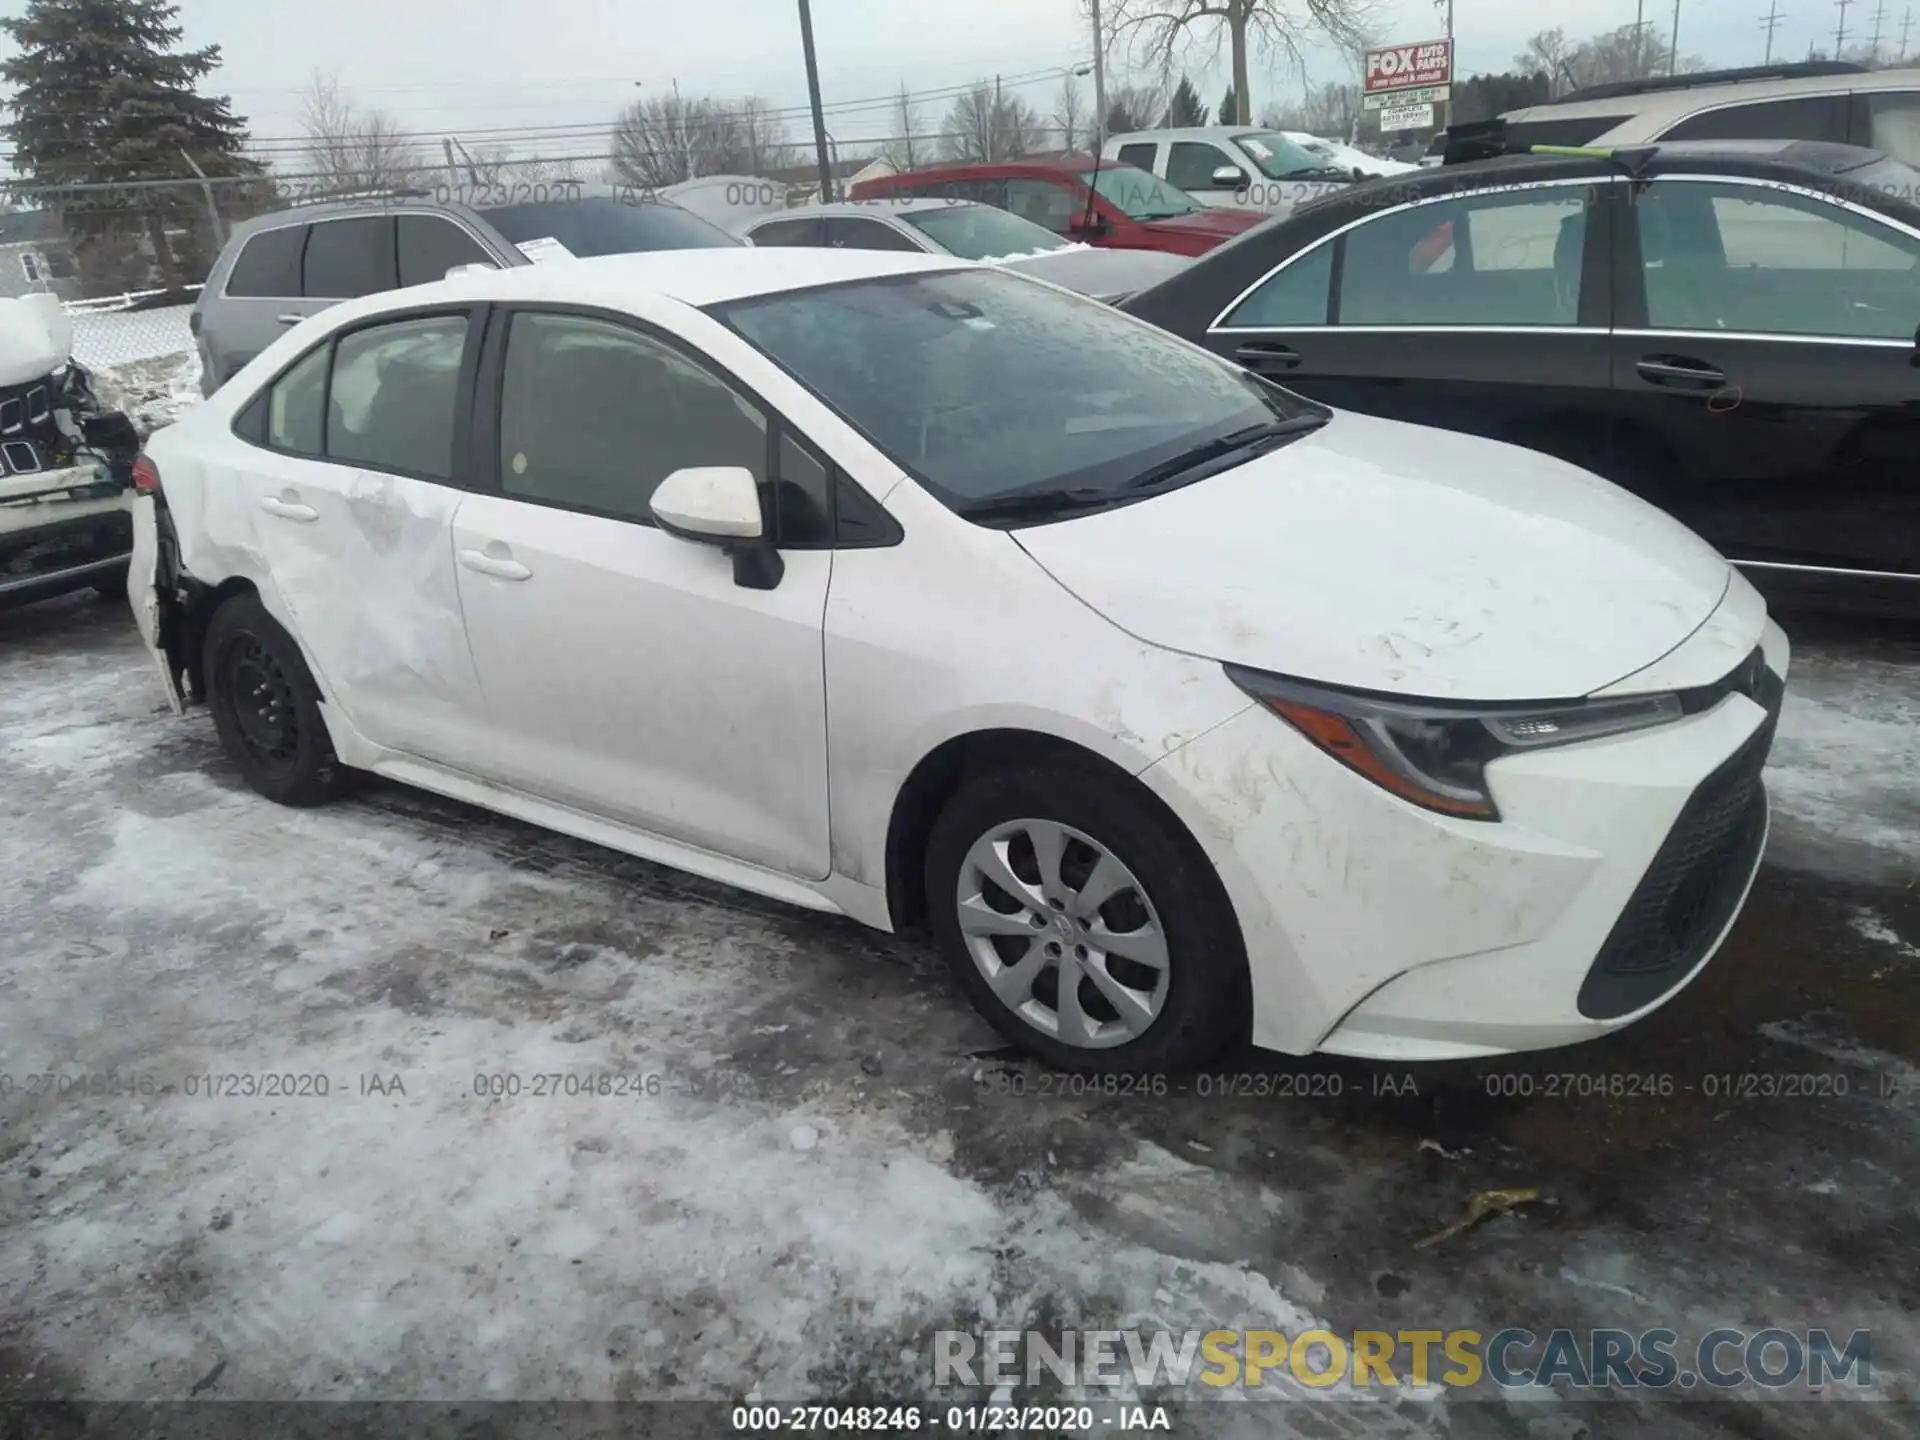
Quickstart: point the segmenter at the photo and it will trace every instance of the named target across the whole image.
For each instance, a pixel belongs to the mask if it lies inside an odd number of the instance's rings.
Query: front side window
[[[767,419],[757,407],[680,351],[623,325],[581,316],[523,313],[512,318],[500,402],[500,483],[505,495],[651,524],[651,493],[668,474],[687,467],[732,466],[748,468],[763,486],[766,478]]]
[[[1324,243],[1271,276],[1243,300],[1222,324],[1230,328],[1319,326],[1327,322],[1334,243]]]
[[[314,224],[304,250],[302,294],[308,298],[336,300],[351,299],[395,288],[398,283],[394,247],[394,219],[390,216],[370,216],[325,221]]]
[[[349,332],[337,340],[329,393],[326,456],[332,460],[438,479],[451,479],[461,361],[468,329],[465,316],[443,316],[391,322]]]
[[[1193,213],[1202,208],[1180,189],[1139,168],[1122,164],[1115,164],[1079,173],[1079,178],[1101,197],[1135,221],[1146,221]]]
[[[1920,241],[1882,222],[1822,200],[1754,186],[1713,182],[1655,181],[1636,205],[1649,325],[1660,328],[1911,340],[1920,317]]]
[[[1052,487],[1078,505],[1124,501],[1129,486],[1150,482],[1157,468],[1202,446],[1290,420],[1317,419],[1319,409],[1179,340],[1116,314],[1108,307],[990,267],[890,277],[758,297],[714,306],[712,312],[853,424],[947,505],[967,515]]]
[[[1240,167],[1223,151],[1211,144],[1179,140],[1171,145],[1166,177],[1168,183],[1184,191],[1216,189],[1221,188],[1213,178],[1213,171],[1225,167],[1238,171]]]
[[[1339,307],[1341,324],[1570,326],[1577,323],[1590,186],[1551,186],[1528,192],[1473,195],[1394,211],[1362,225],[1345,236]]]
[[[1030,255],[1064,248],[1065,242],[1053,231],[1003,209],[973,204],[958,204],[948,207],[903,211],[896,218],[924,234],[948,253],[971,261]]]

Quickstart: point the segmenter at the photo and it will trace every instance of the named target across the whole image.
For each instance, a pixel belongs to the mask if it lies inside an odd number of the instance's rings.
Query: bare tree
[[[1108,89],[1108,113],[1105,119],[1105,133],[1111,135],[1156,128],[1166,108],[1166,100],[1162,88],[1152,85],[1129,84]]]
[[[947,157],[957,161],[1000,161],[1019,157],[1037,149],[1042,127],[1038,113],[1019,97],[1001,95],[993,84],[981,82],[955,99],[943,125]]]
[[[1091,115],[1077,78],[1070,72],[1063,77],[1055,97],[1052,124],[1061,136],[1061,148],[1069,153],[1075,151],[1082,139],[1092,140]]]
[[[359,108],[342,90],[335,77],[316,73],[303,97],[300,124],[306,138],[300,162],[328,188],[340,193],[408,188],[418,183],[425,165],[420,151],[392,118],[380,110]]]
[[[1198,44],[1216,55],[1224,39],[1230,52],[1232,87],[1239,113],[1236,123],[1247,124],[1252,113],[1249,68],[1250,51],[1280,55],[1304,74],[1304,49],[1322,37],[1350,47],[1362,31],[1372,0],[1106,0],[1115,38],[1125,37],[1130,50],[1139,50],[1150,67],[1170,78],[1180,57]]]
[[[887,146],[884,158],[898,170],[910,172],[931,157],[932,145],[918,137],[919,113],[907,84],[903,79],[895,99],[891,125],[898,137]]]
[[[586,179],[577,160],[514,156],[505,146],[495,145],[469,149],[456,143],[455,161],[458,166],[458,178],[475,186],[497,189],[523,184],[543,183],[581,184]]]
[[[613,170],[620,181],[658,188],[708,174],[757,173],[787,164],[794,154],[783,123],[764,100],[753,96],[731,101],[705,97],[682,97],[677,91],[630,104],[618,115],[612,136]]]
[[[1514,58],[1513,69],[1522,74],[1546,73],[1548,79],[1550,96],[1557,97],[1568,89],[1571,64],[1579,47],[1568,40],[1564,27],[1555,27],[1537,33],[1529,39],[1523,51]]]

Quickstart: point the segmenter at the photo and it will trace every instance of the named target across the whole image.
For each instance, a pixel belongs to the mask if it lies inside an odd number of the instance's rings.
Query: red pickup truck
[[[1151,250],[1196,257],[1270,217],[1259,211],[1202,207],[1183,192],[1138,167],[1085,155],[1000,162],[947,165],[863,180],[851,186],[848,199],[947,198],[971,200],[1005,209],[1067,238],[1100,247]]]

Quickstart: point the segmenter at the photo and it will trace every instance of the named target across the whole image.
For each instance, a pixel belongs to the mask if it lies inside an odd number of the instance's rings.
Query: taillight
[[[143,453],[135,460],[132,470],[132,479],[135,490],[143,494],[157,494],[160,489],[160,473],[150,458]]]

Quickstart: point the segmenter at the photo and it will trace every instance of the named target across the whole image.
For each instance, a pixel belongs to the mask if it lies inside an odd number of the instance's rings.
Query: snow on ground
[[[105,406],[125,410],[142,436],[179,419],[201,401],[200,366],[196,353],[190,350],[125,362],[100,369],[94,375],[96,392]]]

